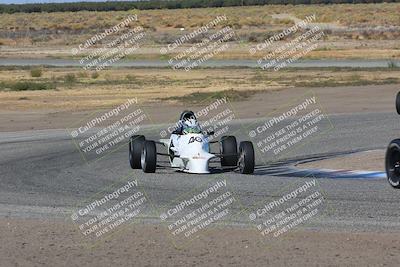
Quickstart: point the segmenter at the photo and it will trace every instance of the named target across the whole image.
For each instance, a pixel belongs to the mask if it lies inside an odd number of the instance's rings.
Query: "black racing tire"
[[[146,140],[144,143],[141,155],[141,162],[142,170],[146,173],[153,173],[156,171],[157,157],[156,145],[154,141],[152,141]]]
[[[143,147],[143,145],[145,141],[145,137],[142,135],[134,135],[130,137],[129,146],[129,159],[130,165],[132,169],[140,169],[141,167],[141,155]]]
[[[229,166],[237,166],[238,160],[237,142],[235,137],[233,136],[222,136],[220,140],[220,152],[222,155],[225,154],[231,154],[228,156],[222,156],[221,159],[221,165],[222,167]]]
[[[391,141],[388,147],[386,152],[385,163],[385,167],[388,181],[391,186],[395,188],[400,189],[400,139],[396,139]]]
[[[248,141],[244,141],[240,143],[239,148],[239,159],[238,166],[241,174],[250,174],[254,173],[255,161],[255,157],[254,148],[252,142]]]
[[[400,92],[398,92],[396,96],[396,110],[399,115],[400,115]]]

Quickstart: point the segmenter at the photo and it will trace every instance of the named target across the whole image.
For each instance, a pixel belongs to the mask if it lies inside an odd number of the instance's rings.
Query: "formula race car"
[[[201,174],[210,173],[210,161],[220,159],[221,170],[238,170],[243,174],[250,174],[254,172],[255,158],[253,144],[249,141],[240,142],[238,150],[236,138],[233,136],[224,136],[218,141],[209,141],[209,137],[213,135],[213,132],[202,132],[192,111],[184,111],[181,115],[177,128],[171,135],[169,139],[161,139],[157,141],[148,140],[142,135],[135,135],[130,138],[129,147],[129,156],[130,166],[134,169],[141,169],[147,173],[155,173],[157,166],[157,156],[165,156],[169,158],[170,167],[184,172]],[[212,153],[210,149],[212,143],[219,143],[219,153]],[[157,152],[157,145],[161,146],[166,149],[166,153],[161,153]]]
[[[390,142],[386,152],[385,165],[388,181],[389,183],[392,187],[400,189],[400,139],[395,139]],[[396,97],[396,109],[398,114],[400,115],[400,92],[399,92]]]

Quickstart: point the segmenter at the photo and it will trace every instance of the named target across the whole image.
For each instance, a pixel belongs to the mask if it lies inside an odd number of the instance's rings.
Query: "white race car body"
[[[169,139],[161,139],[157,141],[146,139],[144,135],[135,135],[131,136],[129,144],[129,162],[132,169],[137,169],[141,168],[145,173],[155,173],[158,167],[166,168],[171,167],[187,173],[207,174],[217,168],[214,166],[210,169],[210,160],[217,159],[215,163],[219,162],[221,171],[229,170],[238,171],[242,174],[252,174],[254,171],[255,161],[253,144],[249,141],[243,141],[238,144],[235,136],[223,136],[218,140],[209,141],[210,137],[215,138],[213,131],[203,132],[200,127],[193,112],[191,111],[184,111],[181,115],[179,121],[179,126],[174,130]],[[157,156],[166,156],[169,158],[170,166],[157,165]],[[211,152],[210,144],[217,144],[219,148],[217,152]],[[159,152],[156,145],[168,151],[165,152]]]
[[[172,134],[170,139],[161,139],[160,142],[164,143],[168,147],[168,151],[171,167],[180,169],[182,171],[190,173],[196,173],[201,174],[210,173],[209,166],[209,160],[217,156],[210,153],[210,147],[208,137],[202,134],[186,134],[180,135],[176,134]]]

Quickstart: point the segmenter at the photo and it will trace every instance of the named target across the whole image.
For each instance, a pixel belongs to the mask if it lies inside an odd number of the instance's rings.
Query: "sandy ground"
[[[107,266],[116,265],[149,266],[291,266],[337,266],[341,265],[352,266],[399,266],[400,233],[374,233],[318,232],[301,230],[289,232],[284,236],[279,237],[270,245],[260,238],[259,234],[250,229],[224,228],[213,229],[201,235],[189,245],[179,249],[175,247],[168,237],[163,227],[158,225],[131,225],[112,238],[100,241],[93,247],[88,245],[76,227],[67,222],[11,219],[0,219],[0,233],[2,237],[2,244],[0,252],[0,265],[5,266]]]
[[[319,48],[306,54],[303,58],[310,59],[400,59],[400,53],[397,46],[397,40],[341,40],[335,41],[319,41]],[[21,47],[7,46],[1,46],[1,58],[35,58],[40,59],[47,58],[72,58],[71,50],[77,46],[65,47],[60,45],[54,46],[48,46],[40,47],[31,45]],[[256,53],[252,55],[248,52],[250,48],[256,45],[256,43],[244,44],[231,43],[228,51],[217,54],[212,58],[217,59],[257,59],[264,56],[266,53],[265,51]],[[159,46],[150,46],[142,47],[136,52],[130,52],[131,57],[139,59],[162,59],[162,55],[160,55],[160,48],[165,46],[157,45]],[[178,51],[183,51],[189,47],[183,46],[175,50]],[[284,44],[284,42],[277,42],[275,48]]]
[[[385,155],[385,150],[374,150],[372,151],[362,152],[335,158],[318,161],[311,162],[297,165],[297,167],[302,168],[317,168],[336,169],[351,170],[374,171],[384,171],[385,169],[384,163]]]
[[[351,87],[347,86],[337,87],[293,88],[285,88],[274,91],[270,91],[254,95],[246,101],[239,101],[231,103],[236,117],[242,119],[267,117],[276,112],[281,111],[286,107],[296,103],[300,104],[310,92],[314,93],[324,112],[328,114],[343,113],[368,112],[395,112],[394,102],[395,96],[399,89],[399,85],[395,84],[388,85],[364,86]],[[74,124],[93,112],[100,112],[106,110],[93,110],[95,109],[75,111],[67,110],[43,109],[34,111],[20,110],[11,111],[9,110],[1,110],[0,106],[0,132],[27,130],[48,129],[62,129]],[[146,104],[140,105],[145,111],[154,123],[162,123],[166,121],[171,121],[171,118],[177,118],[182,110],[192,108],[197,111],[203,106],[186,105],[182,103],[178,104],[172,104],[164,101],[164,102]],[[133,94],[125,98],[118,103],[124,103],[127,98],[136,96]],[[377,98],[377,92],[379,92],[379,98]]]

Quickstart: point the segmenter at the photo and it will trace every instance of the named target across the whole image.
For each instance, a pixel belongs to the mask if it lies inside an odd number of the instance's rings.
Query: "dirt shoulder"
[[[279,71],[264,71],[254,68],[216,68],[196,69],[189,71],[178,71],[166,68],[114,68],[95,73],[76,68],[53,68],[15,69],[6,67],[0,70],[0,109],[12,111],[28,111],[55,110],[59,111],[86,110],[111,107],[136,96],[141,104],[165,105],[198,102],[222,93],[236,92],[245,93],[249,96],[259,93],[270,93],[291,90],[288,95],[282,92],[285,101],[277,104],[287,104],[294,99],[290,95],[296,96],[296,92],[303,92],[308,89],[318,92],[321,96],[328,95],[338,101],[357,106],[361,103],[372,104],[368,108],[377,104],[379,109],[380,99],[375,99],[376,103],[370,101],[362,102],[357,100],[367,100],[365,95],[375,97],[378,89],[381,97],[392,97],[386,90],[400,84],[400,68],[357,69],[337,68],[286,69]],[[234,97],[234,100],[248,100],[248,97],[240,99]],[[41,77],[32,77],[33,73]],[[275,104],[269,101],[268,106]],[[328,104],[333,100],[329,99]]]
[[[384,166],[385,150],[371,150],[373,151],[362,152],[344,156],[318,161],[311,162],[297,165],[297,167],[302,168],[313,168],[336,169],[349,170],[372,171],[384,171],[385,167]]]
[[[324,112],[328,114],[339,113],[372,112],[395,112],[394,103],[395,96],[399,89],[398,84],[362,86],[317,87],[313,88],[293,88],[289,87],[257,93],[242,101],[235,101],[231,103],[237,119],[268,117],[297,101],[304,101],[305,94],[314,93]],[[112,108],[125,102],[129,98],[138,96],[139,104],[152,119],[153,123],[163,123],[177,117],[183,109],[192,109],[197,110],[203,105],[187,103],[183,100],[176,103],[161,101],[154,103],[142,103],[140,96],[133,93],[120,95],[116,91],[113,96],[110,92],[108,100],[110,105],[108,109],[103,106],[102,96],[97,94],[82,96],[65,95],[65,98],[61,98],[44,95],[37,95],[37,101],[62,101],[67,99],[71,102],[79,103],[79,101],[97,103],[99,107],[92,106],[86,109],[69,110],[44,108],[37,110],[27,110],[22,107],[15,110],[0,110],[0,132],[13,131],[47,129],[59,129],[68,128],[94,112],[108,111]],[[377,92],[379,92],[379,98],[377,98]]]
[[[69,223],[56,221],[6,219],[0,219],[0,231],[3,246],[0,252],[0,262],[2,266],[101,266],[120,265],[149,266],[224,266],[228,265],[239,266],[331,266],[346,265],[359,266],[363,265],[396,266],[400,265],[400,257],[398,253],[400,246],[400,233],[345,233],[301,231],[287,233],[272,245],[265,244],[254,230],[234,228],[222,228],[208,231],[182,249],[176,249],[169,239],[164,228],[158,225],[131,225],[120,233],[107,240],[101,241],[94,247],[88,248],[77,228]]]

